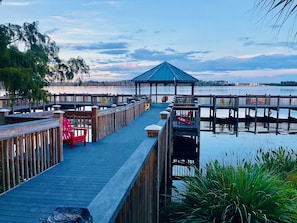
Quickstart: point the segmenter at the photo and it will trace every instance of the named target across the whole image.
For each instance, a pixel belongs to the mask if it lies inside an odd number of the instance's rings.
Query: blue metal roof
[[[194,83],[198,82],[198,79],[197,79],[183,71],[174,66],[167,62],[163,62],[157,66],[136,77],[131,80],[137,83]]]

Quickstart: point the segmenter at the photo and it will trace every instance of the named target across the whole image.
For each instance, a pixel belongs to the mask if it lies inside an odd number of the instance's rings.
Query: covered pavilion
[[[176,96],[177,92],[177,86],[180,85],[190,85],[191,87],[191,95],[194,95],[194,87],[198,80],[192,76],[183,71],[167,62],[163,62],[155,67],[132,79],[133,82],[135,82],[135,94],[141,95],[141,84],[149,84],[150,86],[150,98],[152,95],[152,86],[155,85],[156,87],[156,98],[158,94],[158,93],[157,89],[158,85],[166,85],[170,84],[174,85],[174,93]]]

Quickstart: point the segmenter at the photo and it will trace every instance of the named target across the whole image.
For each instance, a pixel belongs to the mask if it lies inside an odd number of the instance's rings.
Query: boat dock
[[[76,144],[74,149],[71,149],[69,145],[64,145],[64,161],[54,166],[48,170],[15,188],[5,193],[0,196],[0,222],[15,223],[36,223],[41,222],[47,218],[57,207],[65,207],[88,208],[93,216],[95,222],[105,222],[106,215],[112,219],[112,213],[107,213],[114,200],[119,199],[118,195],[125,192],[131,183],[130,180],[134,173],[129,171],[118,179],[115,176],[121,171],[125,171],[133,155],[147,136],[144,128],[148,125],[160,122],[160,112],[166,108],[167,104],[154,104],[150,110],[144,113],[138,118],[125,127],[97,142],[89,143],[84,148],[83,144]],[[120,181],[116,187],[111,188],[109,187],[112,180]],[[103,196],[99,196],[103,190],[106,194]],[[103,202],[105,207],[100,206]]]
[[[289,96],[232,96],[228,95],[214,96],[202,96],[190,97],[181,96],[175,98],[174,103],[152,103],[146,99],[140,99],[135,102],[102,110],[93,105],[91,111],[73,110],[58,110],[28,114],[7,115],[7,111],[1,112],[0,120],[5,118],[6,125],[0,125],[0,150],[2,181],[2,194],[0,198],[0,222],[19,223],[46,222],[47,217],[52,214],[55,209],[60,207],[83,208],[88,209],[95,223],[115,222],[136,223],[143,221],[154,223],[158,221],[162,195],[167,194],[168,187],[176,177],[181,177],[173,171],[187,175],[183,170],[188,170],[194,166],[199,167],[200,155],[200,131],[209,131],[217,134],[221,133],[236,134],[241,131],[256,133],[297,134],[297,97]],[[63,116],[69,118],[75,126],[88,128],[88,142],[86,148],[82,144],[76,144],[74,149],[62,144],[61,121]],[[151,135],[143,129],[153,124],[159,127],[157,131],[153,129]]]

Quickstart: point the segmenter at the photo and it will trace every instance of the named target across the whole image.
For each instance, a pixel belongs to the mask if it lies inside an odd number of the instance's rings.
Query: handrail
[[[4,192],[37,175],[54,165],[62,161],[63,157],[61,154],[61,138],[60,119],[56,118],[50,118],[48,119],[44,119],[21,123],[0,126],[0,166],[1,170],[0,173],[2,181],[0,187],[0,192]]]
[[[132,223],[145,222],[158,223],[159,219],[159,210],[160,194],[164,194],[167,187],[165,184],[170,166],[167,162],[170,158],[169,135],[171,131],[170,128],[170,118],[159,121],[158,125],[162,126],[157,137],[147,137],[138,147],[135,151],[120,169],[88,206],[88,208],[92,214],[94,222],[109,223],[113,222],[126,223]]]

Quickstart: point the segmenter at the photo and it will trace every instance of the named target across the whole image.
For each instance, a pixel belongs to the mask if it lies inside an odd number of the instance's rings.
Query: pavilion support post
[[[175,89],[174,91],[175,97],[177,94],[177,84],[176,79],[177,78],[173,77],[174,89]]]
[[[152,98],[152,83],[150,83],[150,101]]]
[[[139,91],[138,89],[139,93],[138,95],[141,95],[141,87],[140,86],[141,84],[139,82]]]
[[[193,104],[194,100],[194,83],[193,85],[192,83],[191,88],[192,102]]]
[[[135,81],[135,95],[137,95],[137,83]]]
[[[158,94],[157,87],[158,84],[156,82],[156,104],[157,102],[157,98]]]

